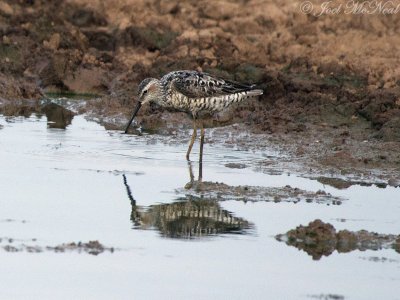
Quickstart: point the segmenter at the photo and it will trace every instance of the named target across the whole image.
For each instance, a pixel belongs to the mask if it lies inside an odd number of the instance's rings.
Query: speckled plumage
[[[193,117],[193,133],[186,156],[188,160],[193,145],[197,135],[197,127],[196,120],[201,112],[211,113],[223,110],[234,103],[240,102],[249,98],[262,95],[263,91],[252,86],[247,85],[227,80],[204,73],[195,71],[175,71],[167,74],[159,80],[154,78],[146,78],[139,84],[138,93],[139,100],[125,131],[127,133],[130,125],[142,105],[149,102],[153,102],[165,107],[172,108],[190,113]],[[202,161],[202,156],[204,140],[204,128],[202,122],[200,122],[201,133],[200,144],[200,161]],[[202,178],[199,174],[199,180]]]
[[[174,108],[178,110],[190,112],[195,118],[200,111],[214,112],[222,110],[234,103],[240,102],[254,96],[262,95],[263,91],[259,89],[255,89],[251,86],[246,85],[212,76],[206,73],[194,71],[175,71],[165,75],[159,80],[150,78],[143,80],[139,87],[139,95],[143,96],[142,93],[152,85],[157,85],[159,88],[158,94],[159,99],[152,100],[162,106]]]

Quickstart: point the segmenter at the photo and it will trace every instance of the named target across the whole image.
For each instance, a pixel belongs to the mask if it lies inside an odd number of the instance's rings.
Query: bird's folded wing
[[[252,86],[250,86],[231,81],[226,80],[210,75],[206,73],[190,71],[177,71],[171,79],[171,83],[173,88],[190,98],[208,97],[225,95],[237,93],[252,90]]]

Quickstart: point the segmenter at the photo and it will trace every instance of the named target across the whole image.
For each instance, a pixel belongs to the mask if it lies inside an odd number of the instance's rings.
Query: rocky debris
[[[175,192],[193,196],[200,197],[203,199],[214,199],[219,201],[228,200],[250,201],[255,202],[259,201],[274,202],[288,202],[297,203],[301,201],[304,201],[308,203],[317,203],[331,205],[341,205],[344,199],[339,197],[334,196],[321,190],[316,192],[307,191],[297,188],[292,187],[288,185],[283,187],[271,187],[249,186],[230,186],[224,183],[196,181],[190,181],[185,187],[185,189],[179,189]]]
[[[368,250],[373,250],[388,249],[392,248],[396,251],[400,253],[400,235],[380,234],[363,230],[355,232],[344,230],[337,231],[331,224],[322,222],[322,221],[318,219],[311,222],[306,226],[299,225],[296,229],[290,230],[286,233],[276,235],[276,239],[304,251],[311,256],[314,260],[318,260],[323,256],[330,256],[335,250],[339,253],[345,253],[357,250],[363,251]]]

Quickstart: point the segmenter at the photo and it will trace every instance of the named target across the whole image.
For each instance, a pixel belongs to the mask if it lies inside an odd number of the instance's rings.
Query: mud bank
[[[0,99],[38,99],[42,92],[90,93],[104,96],[92,102],[87,109],[102,117],[124,114],[126,118],[135,101],[134,97],[138,83],[147,76],[159,77],[169,71],[180,69],[194,69],[206,71],[235,80],[256,84],[266,92],[260,100],[247,103],[223,115],[216,123],[221,124],[240,122],[248,124],[252,131],[272,133],[307,132],[310,126],[325,124],[325,129],[355,127],[366,125],[361,140],[371,136],[384,141],[400,141],[398,129],[400,123],[399,104],[399,53],[393,45],[400,41],[396,33],[400,19],[398,15],[326,15],[318,18],[302,13],[297,5],[273,0],[260,3],[256,1],[221,1],[214,3],[199,1],[161,3],[157,1],[114,1],[110,2],[77,0],[61,1],[3,1],[0,6],[1,63],[0,74]],[[146,128],[182,122],[174,117],[160,118],[161,109],[149,107],[140,120]]]
[[[338,231],[330,224],[317,219],[311,222],[306,226],[299,225],[296,229],[290,230],[286,233],[276,235],[276,239],[305,252],[315,260],[319,260],[324,256],[330,256],[335,250],[339,253],[345,253],[357,250],[363,251],[368,250],[393,249],[400,254],[400,235],[394,235],[380,234],[363,230],[352,232],[354,231],[342,230]]]

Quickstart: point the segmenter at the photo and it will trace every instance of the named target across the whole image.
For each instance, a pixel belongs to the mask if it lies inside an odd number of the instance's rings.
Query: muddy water
[[[356,186],[341,190],[307,179],[288,174],[272,175],[256,172],[249,168],[227,168],[225,164],[244,163],[268,158],[280,160],[276,153],[241,151],[224,148],[216,143],[212,146],[206,144],[202,179],[234,185],[281,187],[288,185],[310,191],[322,190],[344,199],[340,205],[300,202],[269,202],[217,201],[201,199],[185,195],[182,189],[190,180],[189,169],[184,157],[186,145],[168,145],[154,141],[154,137],[125,135],[115,131],[106,131],[101,125],[86,121],[83,116],[74,116],[65,126],[48,124],[46,116],[27,118],[0,118],[0,230],[1,246],[0,298],[111,299],[154,298],[295,299],[398,299],[400,290],[400,255],[392,249],[334,254],[316,261],[305,253],[276,240],[273,236],[318,218],[331,223],[338,229],[363,230],[400,234],[400,189]],[[4,245],[28,245],[44,247],[89,240],[99,240],[103,245],[116,249],[96,256],[75,252],[56,253],[51,251],[36,253],[21,251],[13,253],[4,250]],[[192,167],[195,175],[199,170],[195,161]]]

